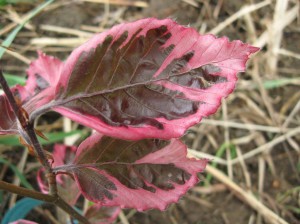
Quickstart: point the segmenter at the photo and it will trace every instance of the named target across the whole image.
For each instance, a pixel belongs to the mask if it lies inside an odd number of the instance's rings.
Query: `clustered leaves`
[[[31,64],[27,71],[28,79],[25,86],[17,86],[12,89],[15,97],[28,113],[31,121],[50,110],[57,112],[97,131],[97,132],[80,144],[75,154],[75,149],[69,151],[63,146],[56,146],[53,153],[54,161],[54,170],[58,172],[67,172],[71,176],[57,175],[57,181],[62,186],[59,191],[63,192],[67,188],[73,189],[75,179],[81,193],[95,204],[90,214],[106,206],[117,206],[142,210],[154,208],[163,210],[169,204],[178,200],[187,190],[198,182],[197,173],[204,170],[207,160],[188,159],[186,146],[178,138],[182,136],[188,128],[200,122],[202,118],[216,112],[222,99],[233,91],[237,78],[237,73],[245,70],[245,65],[250,55],[259,49],[236,40],[231,43],[226,37],[218,38],[212,35],[201,35],[193,29],[184,27],[169,19],[160,20],[149,18],[130,23],[120,24],[105,32],[98,34],[72,52],[65,62],[39,52],[39,58]],[[0,120],[0,134],[22,134],[5,96],[1,95],[0,102],[2,116]],[[38,178],[42,191],[47,193],[47,186],[44,182],[40,171]],[[74,189],[73,198],[65,198],[69,203],[74,204],[80,193]],[[63,160],[69,152],[73,154],[74,159]]]

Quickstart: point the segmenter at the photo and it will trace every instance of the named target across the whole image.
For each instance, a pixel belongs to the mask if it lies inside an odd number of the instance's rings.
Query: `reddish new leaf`
[[[73,164],[68,165],[57,168],[56,170],[65,170],[73,173],[76,180],[83,195],[90,200],[105,206],[119,206],[129,208],[135,208],[141,211],[146,209],[157,208],[163,210],[169,204],[175,202],[190,188],[198,182],[197,173],[203,171],[208,160],[198,160],[186,158],[186,146],[176,139],[169,141],[150,139],[135,141],[128,141],[107,137],[103,137],[99,134],[95,134],[83,142],[79,147]]]
[[[85,212],[85,216],[91,223],[92,224],[105,224],[112,223],[117,217],[121,210],[120,207],[104,207],[100,205],[94,204],[93,206],[89,207],[87,211]]]
[[[72,177],[68,175],[58,174],[56,177],[57,184],[58,190],[59,195],[70,204],[73,205],[75,204],[80,195],[80,192],[75,182],[72,178]],[[75,155],[76,148],[74,147],[68,147],[64,145],[58,145],[58,144],[54,146],[54,150],[52,155],[54,160],[53,167],[60,166],[70,163],[74,159]],[[42,192],[46,194],[48,194],[49,190],[48,184],[45,178],[45,176],[44,169],[39,169],[37,177],[37,181]]]
[[[221,99],[231,93],[237,80],[237,73],[245,70],[245,64],[250,54],[255,53],[259,49],[238,41],[229,42],[227,38],[217,38],[212,35],[201,35],[194,29],[181,26],[169,19],[161,20],[150,18],[130,23],[118,25],[107,31],[95,36],[89,41],[74,50],[63,66],[56,91],[55,100],[36,111],[32,118],[39,114],[46,108],[51,108],[72,119],[107,135],[125,139],[160,138],[167,139],[180,136],[191,126],[199,122],[201,118],[214,113],[220,105]]]
[[[11,89],[17,102],[30,114],[37,109],[51,101],[54,97],[55,93],[55,89],[57,85],[61,71],[63,63],[56,58],[46,55],[38,51],[39,58],[31,63],[29,69],[27,70],[28,78],[25,86],[21,86],[19,85]],[[17,123],[16,118],[7,100],[5,95],[0,95],[0,111],[2,112],[0,120],[0,134],[18,134],[18,127]]]
[[[61,61],[54,57],[46,55],[38,51],[39,58],[31,63],[29,69],[27,70],[28,78],[25,86],[18,89],[20,95],[21,101],[23,108],[27,111],[29,115],[38,110],[43,110],[43,106],[50,102],[50,101],[54,99],[56,86],[57,86],[63,65]]]
[[[9,134],[14,134],[18,133],[17,123],[16,122],[16,118],[13,111],[10,106],[6,96],[5,95],[1,95],[0,98],[0,109],[1,113],[0,122],[0,135]]]
[[[0,135],[15,134],[19,134],[17,120],[13,110],[12,109],[5,94],[2,95],[0,95],[0,109],[1,113],[0,122]],[[18,85],[12,88],[11,87],[11,91],[18,104],[22,105],[29,99],[27,92],[23,86]]]
[[[63,63],[58,59],[54,57],[45,55],[45,54],[39,51],[38,54],[38,59],[32,62],[30,66],[28,70],[27,69],[28,79],[24,88],[26,89],[28,95],[33,96],[50,87],[51,87],[55,88],[59,80],[59,75],[61,74],[61,70],[63,66]]]

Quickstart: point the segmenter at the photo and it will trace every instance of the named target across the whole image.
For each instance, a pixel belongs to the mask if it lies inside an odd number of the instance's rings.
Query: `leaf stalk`
[[[26,197],[29,197],[34,199],[43,201],[45,202],[54,204],[59,207],[63,210],[82,223],[87,224],[91,223],[85,218],[85,217],[80,214],[61,198],[60,196],[56,195],[49,195],[41,193],[37,191],[31,190],[8,183],[4,181],[0,181],[0,189]]]

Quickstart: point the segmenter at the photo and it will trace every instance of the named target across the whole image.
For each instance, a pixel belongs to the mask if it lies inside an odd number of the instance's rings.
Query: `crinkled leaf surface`
[[[107,135],[125,139],[137,140],[144,138],[160,138],[167,139],[180,136],[191,126],[199,122],[201,118],[214,113],[220,105],[221,99],[233,91],[237,78],[237,72],[245,70],[245,64],[250,54],[255,53],[259,49],[239,41],[229,42],[227,38],[217,38],[212,35],[200,35],[196,30],[179,25],[170,19],[160,20],[149,18],[130,23],[120,24],[107,31],[95,36],[90,40],[73,51],[63,66],[56,91],[55,100],[45,107],[51,108],[72,119]]]
[[[85,216],[91,223],[92,224],[105,224],[112,223],[117,217],[121,210],[120,207],[104,207],[100,205],[96,204],[95,204],[88,208],[89,209],[85,212]]]
[[[18,103],[30,114],[42,106],[50,102],[54,98],[55,94],[55,89],[57,85],[61,71],[63,63],[56,58],[46,55],[38,51],[39,56],[37,60],[33,61],[30,65],[27,71],[28,79],[25,86],[18,85],[11,89]],[[0,110],[2,113],[0,119],[0,134],[18,134],[18,128],[16,118],[9,104],[5,95],[0,95]]]
[[[80,192],[75,182],[75,180],[73,180],[71,176],[60,174],[59,173],[56,177],[59,195],[69,203],[72,205],[74,205],[80,195]],[[69,147],[64,145],[56,144],[54,147],[53,153],[52,154],[54,162],[52,163],[53,167],[59,166],[70,163],[74,159],[75,155],[76,147]],[[37,181],[42,192],[46,194],[48,194],[49,190],[48,184],[45,178],[45,176],[44,169],[39,169],[37,177]]]
[[[237,80],[236,73],[245,70],[245,64],[251,54],[259,49],[238,41],[229,42],[227,38],[217,38],[212,35],[201,35],[193,29],[184,27],[169,19],[159,20],[152,18],[148,18],[131,23],[121,24],[96,36],[75,50],[64,64],[56,58],[47,56],[39,52],[39,58],[31,64],[27,72],[29,77],[25,87],[17,87],[17,93],[23,106],[27,111],[32,119],[50,109],[54,110],[104,134],[125,139],[137,140],[144,138],[160,138],[167,139],[181,136],[191,126],[199,122],[203,116],[207,116],[215,112],[219,106],[222,97],[226,97],[233,89]],[[15,120],[5,115],[0,122],[0,134],[15,133],[17,128]],[[0,98],[0,107],[7,115],[10,111],[5,99]]]
[[[208,160],[198,160],[186,158],[187,150],[185,145],[178,140],[174,139],[170,141],[152,139],[148,139],[136,141],[127,141],[94,134],[83,142],[79,147],[73,164],[63,166],[59,168],[73,173],[76,180],[83,195],[90,200],[105,206],[119,206],[129,208],[134,208],[141,210],[156,208],[163,210],[169,204],[177,201],[187,190],[198,182],[197,173],[203,171]]]

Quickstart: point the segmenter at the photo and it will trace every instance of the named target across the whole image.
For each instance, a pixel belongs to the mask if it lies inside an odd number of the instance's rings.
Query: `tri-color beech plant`
[[[147,18],[135,22],[120,24],[105,32],[98,34],[72,52],[65,62],[39,52],[37,60],[33,61],[27,71],[28,79],[25,86],[17,86],[9,89],[1,73],[1,82],[5,95],[0,96],[0,134],[6,135],[15,134],[20,136],[21,140],[38,159],[43,167],[38,174],[38,180],[42,193],[21,188],[1,181],[0,188],[22,195],[54,203],[82,223],[110,223],[117,215],[121,208],[134,208],[140,211],[151,209],[163,210],[171,203],[175,202],[199,181],[196,173],[204,171],[208,159],[199,160],[187,158],[187,148],[179,139],[188,128],[200,122],[202,118],[215,113],[220,105],[222,99],[232,92],[237,80],[237,73],[245,70],[245,65],[250,55],[260,49],[238,41],[230,42],[226,37],[218,38],[212,35],[200,35],[196,30],[179,25],[170,19],[159,20],[154,18]],[[52,110],[96,131],[77,147],[67,147],[63,145],[55,145],[51,156],[43,150],[36,136],[41,134],[34,129],[34,122],[41,115]],[[83,215],[79,214],[73,207],[81,194],[95,204]]]

